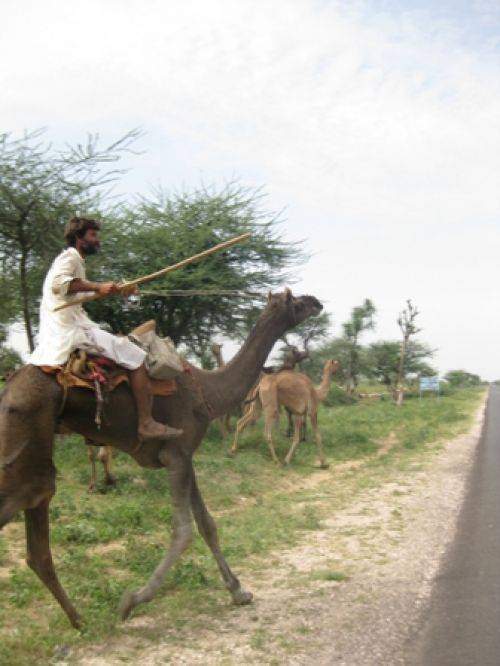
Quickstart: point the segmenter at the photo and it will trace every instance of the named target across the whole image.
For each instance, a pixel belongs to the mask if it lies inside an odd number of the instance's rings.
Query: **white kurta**
[[[40,325],[37,346],[28,361],[35,365],[61,365],[67,361],[71,352],[78,348],[104,356],[129,369],[136,369],[143,363],[146,353],[125,337],[117,337],[102,329],[88,317],[81,305],[76,305],[57,311],[53,310],[58,306],[82,297],[85,293],[69,294],[68,291],[71,281],[75,279],[86,279],[84,260],[75,248],[69,247],[57,256],[50,268],[44,282],[40,313]]]

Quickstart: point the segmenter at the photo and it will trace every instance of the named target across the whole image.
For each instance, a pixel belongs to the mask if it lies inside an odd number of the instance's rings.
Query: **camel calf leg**
[[[259,418],[261,411],[261,404],[258,396],[251,404],[243,416],[237,421],[233,443],[230,452],[231,455],[235,454],[237,450],[238,440],[239,436],[244,429],[253,423]]]
[[[294,454],[297,447],[301,440],[302,425],[304,418],[300,416],[295,416],[294,421],[294,434],[291,446],[285,460],[286,465],[290,464],[292,458]]]
[[[33,570],[59,603],[66,614],[70,622],[74,628],[80,628],[80,618],[76,610],[68,598],[57,577],[54,567],[49,544],[49,526],[48,509],[50,500],[43,500],[36,508],[25,510],[25,516],[27,547],[27,564]]]
[[[96,458],[103,464],[105,483],[108,486],[112,486],[116,485],[116,480],[111,472],[112,446],[98,446],[86,438],[85,442],[88,448],[88,455],[91,466],[91,474],[88,492],[95,492],[97,480],[96,465]]]
[[[271,456],[275,463],[281,464],[279,459],[276,454],[273,441],[272,434],[273,429],[274,425],[279,419],[279,413],[277,410],[276,413],[266,414],[265,427],[265,436],[270,450]]]
[[[235,604],[240,605],[244,605],[250,603],[254,596],[249,592],[242,590],[239,580],[232,572],[224,558],[219,545],[217,530],[214,520],[208,511],[198,488],[193,470],[193,478],[191,490],[191,506],[198,530],[213,554],[226,587],[230,592]]]
[[[97,475],[96,470],[96,449],[95,445],[91,444],[86,440],[88,456],[91,467],[91,473],[90,480],[88,488],[88,492],[94,492],[96,488]]]
[[[313,411],[310,415],[311,424],[313,429],[316,441],[318,455],[321,469],[328,469],[329,466],[326,460],[323,447],[321,434],[319,430],[318,423],[317,412]]]

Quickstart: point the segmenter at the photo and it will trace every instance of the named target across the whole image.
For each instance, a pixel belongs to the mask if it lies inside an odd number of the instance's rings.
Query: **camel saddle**
[[[129,378],[127,370],[106,357],[91,354],[77,348],[70,356],[66,364],[54,366],[39,366],[45,373],[55,375],[58,382],[66,392],[71,387],[87,388],[99,394],[102,390],[110,392],[122,383],[129,383]],[[153,395],[169,396],[177,391],[177,385],[175,379],[157,379],[150,377]],[[151,320],[136,328],[131,334],[133,341],[140,341],[143,334],[152,332],[155,328],[155,321]]]

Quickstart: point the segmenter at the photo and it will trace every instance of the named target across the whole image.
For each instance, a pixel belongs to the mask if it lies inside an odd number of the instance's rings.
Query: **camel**
[[[250,399],[251,407],[237,424],[234,440],[231,450],[232,455],[236,452],[239,435],[246,427],[257,420],[263,410],[265,419],[265,434],[272,458],[276,463],[280,463],[275,451],[272,439],[272,432],[273,426],[279,418],[279,410],[282,405],[291,413],[294,420],[294,434],[291,446],[285,459],[285,464],[290,464],[293,455],[299,443],[302,423],[309,416],[315,436],[321,468],[327,468],[322,443],[321,435],[318,428],[317,413],[319,404],[325,399],[330,387],[333,374],[339,369],[339,361],[329,359],[324,366],[322,380],[319,386],[315,387],[307,375],[286,369],[278,373],[263,376]]]
[[[252,594],[244,590],[228,565],[220,549],[215,522],[208,512],[198,487],[192,460],[193,454],[201,443],[211,420],[221,417],[242,402],[259,375],[260,370],[274,344],[286,331],[322,310],[320,302],[313,296],[294,297],[289,289],[282,293],[269,295],[267,304],[239,352],[225,367],[211,372],[188,365],[186,371],[177,380],[178,391],[169,397],[156,396],[152,412],[156,420],[184,429],[181,436],[171,440],[151,440],[139,445],[137,434],[137,410],[129,386],[123,383],[110,393],[101,429],[94,422],[95,400],[92,392],[78,388],[70,389],[66,397],[55,378],[33,365],[25,366],[15,373],[7,384],[0,400],[0,530],[20,511],[24,510],[27,545],[27,563],[59,603],[74,628],[82,626],[80,616],[59,581],[53,563],[49,540],[49,504],[55,492],[56,471],[53,462],[53,440],[58,423],[98,444],[109,444],[129,454],[144,468],[167,468],[172,506],[172,538],[166,554],[144,587],[135,591],[126,591],[122,598],[119,611],[122,619],[126,619],[137,605],[153,599],[170,569],[192,542],[192,517],[217,562],[221,575],[234,603],[241,605],[251,603]]]
[[[229,451],[229,455],[235,455],[237,448],[237,443],[239,435],[246,427],[255,423],[259,417],[262,410],[258,392],[260,380],[267,374],[279,373],[284,370],[294,370],[298,364],[309,357],[310,353],[306,346],[302,352],[296,346],[289,343],[284,337],[288,348],[284,356],[281,367],[269,366],[263,369],[256,383],[249,392],[243,404],[244,408],[244,413],[238,421],[236,427],[235,437],[232,445]],[[287,437],[291,437],[294,430],[293,415],[287,408],[286,411],[288,420]],[[305,441],[306,435],[306,424],[304,420],[302,425],[301,436],[301,441]]]

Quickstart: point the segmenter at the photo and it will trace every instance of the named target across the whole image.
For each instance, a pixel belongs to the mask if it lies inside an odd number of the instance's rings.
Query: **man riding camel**
[[[88,317],[80,303],[57,311],[57,307],[75,300],[75,295],[92,292],[104,296],[117,293],[127,296],[135,292],[137,288],[126,288],[114,282],[90,282],[86,278],[84,257],[97,253],[100,247],[99,235],[100,223],[93,219],[73,217],[66,226],[64,236],[68,247],[57,256],[51,266],[44,281],[40,313],[40,322],[38,345],[32,354],[29,362],[38,366],[46,365],[50,366],[65,364],[73,350],[78,348],[90,353],[104,356],[129,370],[130,385],[135,398],[138,412],[138,435],[141,442],[151,439],[162,439],[179,436],[182,431],[160,423],[154,420],[151,413],[153,400],[150,383],[144,363],[146,353],[126,337],[115,336],[102,329]]]

